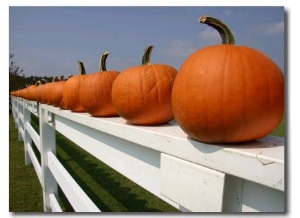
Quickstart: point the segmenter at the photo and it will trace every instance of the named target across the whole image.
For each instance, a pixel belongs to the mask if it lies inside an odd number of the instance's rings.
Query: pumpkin
[[[55,107],[59,107],[62,99],[64,83],[64,76],[61,76],[59,80],[51,84],[51,86],[49,90],[49,98],[48,100],[50,105],[53,105]]]
[[[45,104],[45,94],[44,96],[45,90],[44,92],[45,88],[45,87],[48,82],[46,79],[41,79],[36,83],[36,87],[37,86],[35,90],[36,94],[34,95],[37,97],[35,97],[38,102],[44,104]]]
[[[230,30],[222,21],[209,16],[204,16],[199,18],[199,22],[210,26],[218,31],[222,39],[223,44],[204,47],[191,54],[182,64],[174,83],[172,95],[172,105],[175,118],[179,125],[188,136],[199,141],[207,143],[235,143],[253,140],[261,138],[269,134],[275,129],[282,119],[284,111],[284,77],[279,67],[267,56],[258,50],[245,46],[237,46]]]
[[[47,104],[50,105],[52,105],[52,91],[53,89],[56,85],[59,80],[57,76],[55,76],[52,78],[52,82],[45,84],[45,86],[43,88],[42,97],[42,101]]]
[[[111,53],[107,52],[104,52],[100,59],[99,70],[98,72],[95,72],[86,76],[81,82],[79,95],[80,101],[83,107],[87,112],[93,116],[100,117],[104,117],[117,116],[118,114],[113,105],[111,95],[112,86],[114,81],[120,73],[117,71],[106,71],[106,62],[107,56]]]
[[[59,107],[62,109],[67,110],[68,109],[66,104],[65,103],[63,96],[64,83],[66,82],[63,78],[61,81],[62,87],[63,85],[62,90],[62,94],[61,92],[62,97],[60,102],[58,106]],[[71,74],[69,74],[68,77],[68,79],[74,76]]]
[[[24,98],[28,100],[33,101],[33,97],[32,94],[34,91],[34,90],[36,87],[35,83],[37,82],[36,78],[33,78],[33,84],[27,86],[24,90],[25,90],[24,97]]]
[[[171,95],[173,83],[177,73],[177,70],[171,66],[164,64],[150,64],[150,57],[153,46],[147,46],[144,51],[142,61],[142,65],[130,67],[124,70],[115,80],[112,89],[112,99],[114,106],[119,114],[119,115],[132,124],[143,125],[156,125],[168,122],[174,118],[173,116],[171,104]]]
[[[63,93],[63,97],[64,103],[68,109],[74,112],[85,112],[85,110],[82,106],[80,102],[79,96],[80,84],[82,80],[86,75],[85,69],[83,63],[80,61],[78,61],[79,68],[80,74],[75,76],[73,76],[67,80],[64,84]]]

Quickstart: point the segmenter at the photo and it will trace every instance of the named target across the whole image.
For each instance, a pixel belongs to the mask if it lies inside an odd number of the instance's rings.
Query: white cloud
[[[194,45],[190,42],[182,40],[177,40],[169,43],[165,49],[163,50],[163,54],[170,57],[175,58],[185,58],[198,49],[200,47],[198,47]]]
[[[231,9],[225,9],[223,12],[223,14],[227,15],[227,16],[231,14]]]
[[[221,39],[219,33],[214,29],[210,27],[206,27],[204,30],[199,33],[199,35],[198,35],[201,40],[205,40],[206,42],[215,43],[220,43]]]
[[[280,33],[284,32],[284,23],[283,21],[281,22],[275,23],[267,25],[265,29],[265,33],[270,35],[273,34]]]
[[[271,35],[280,33],[284,32],[284,21],[280,21],[282,22],[273,23],[263,24],[256,26],[251,27],[247,30],[251,33],[263,33],[267,35]]]

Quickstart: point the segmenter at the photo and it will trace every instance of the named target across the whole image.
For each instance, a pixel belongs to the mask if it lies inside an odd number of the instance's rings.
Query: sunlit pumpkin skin
[[[201,17],[200,21],[218,29],[223,40],[223,44],[205,47],[191,54],[183,63],[179,71],[174,83],[172,95],[172,105],[175,118],[179,125],[188,136],[199,141],[207,143],[232,143],[241,142],[258,139],[264,137],[272,132],[278,125],[282,119],[284,111],[284,78],[283,74],[277,65],[268,57],[259,51],[249,47],[234,45],[234,39],[229,30],[221,21],[211,17]]]
[[[81,82],[79,95],[81,104],[86,111],[91,115],[97,117],[104,117],[119,116],[112,102],[111,93],[113,83],[119,74],[119,71],[106,71],[106,59],[109,54],[107,51],[102,56],[100,60],[100,67],[99,71],[91,74],[86,75],[86,77]]]
[[[36,84],[37,86],[35,90],[35,97],[38,102],[43,104],[45,103],[45,99],[43,94],[45,89],[45,85],[49,82],[48,81],[44,79],[40,79],[42,80],[39,80],[37,84]]]
[[[59,80],[57,76],[55,76],[52,78],[52,82],[45,84],[44,88],[43,86],[42,100],[45,104],[52,105],[53,105],[52,100],[52,91],[57,84]]]
[[[85,110],[82,106],[80,102],[79,95],[80,84],[83,78],[86,76],[85,69],[82,62],[79,61],[78,63],[79,65],[80,73],[79,75],[73,76],[66,81],[64,85],[63,92],[63,97],[64,103],[67,109],[71,110],[73,112],[85,112]]]
[[[63,87],[65,82],[64,80],[64,76],[61,76],[60,80],[57,81],[51,84],[51,86],[49,90],[49,98],[48,100],[49,104],[55,107],[59,107],[62,99],[63,93]]]
[[[58,106],[59,107],[62,109],[67,110],[68,109],[66,104],[65,103],[63,96],[63,91],[64,85],[66,81],[67,80],[61,80],[62,88],[62,94],[61,92],[62,97],[60,102]],[[71,74],[69,74],[68,77],[68,79],[74,76]]]
[[[24,90],[24,98],[31,101],[35,100],[33,98],[33,94],[35,87],[36,89],[36,85],[35,83],[37,82],[35,78],[34,78],[32,82],[33,84],[27,86]]]
[[[134,66],[126,69],[115,79],[112,90],[112,100],[114,105],[120,116],[132,124],[143,125],[159,125],[168,122],[174,118],[171,105],[171,93],[174,80],[178,71],[171,66],[164,64],[149,64],[150,56],[153,46],[148,46],[145,50],[141,66]]]

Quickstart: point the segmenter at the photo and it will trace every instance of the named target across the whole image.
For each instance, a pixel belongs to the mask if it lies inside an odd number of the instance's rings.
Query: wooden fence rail
[[[88,212],[101,212],[99,210],[62,165],[56,157],[55,131],[59,132],[95,157],[147,190],[182,211],[187,212],[285,212],[284,138],[280,137],[268,136],[256,141],[235,145],[209,145],[190,139],[174,121],[160,126],[136,126],[127,124],[125,120],[120,117],[104,118],[91,117],[88,113],[76,113],[47,105],[12,97],[11,103],[14,120],[19,133],[19,139],[24,140],[25,156],[25,164],[33,164],[35,170],[43,188],[44,211],[61,211],[57,198],[57,189],[59,185],[73,207],[75,211]],[[39,117],[39,135],[31,125],[31,113]],[[32,149],[33,141],[41,155],[41,165]]]

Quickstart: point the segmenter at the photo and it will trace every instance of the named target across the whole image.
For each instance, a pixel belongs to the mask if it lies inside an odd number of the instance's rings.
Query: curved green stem
[[[144,50],[144,53],[142,59],[142,65],[146,65],[150,64],[150,58],[152,50],[154,46],[153,45],[149,45],[151,46],[147,46]]]
[[[104,52],[100,59],[99,67],[99,71],[101,72],[106,71],[106,60],[108,56],[110,53],[111,52],[106,52],[108,51]]]
[[[234,45],[235,44],[235,40],[233,35],[229,28],[221,21],[217,19],[210,16],[203,16],[199,18],[199,22],[202,23],[206,24],[212,27],[218,31],[222,39],[222,44],[230,44]]]
[[[86,75],[85,66],[84,68],[83,62],[79,61],[78,62],[80,75]]]

